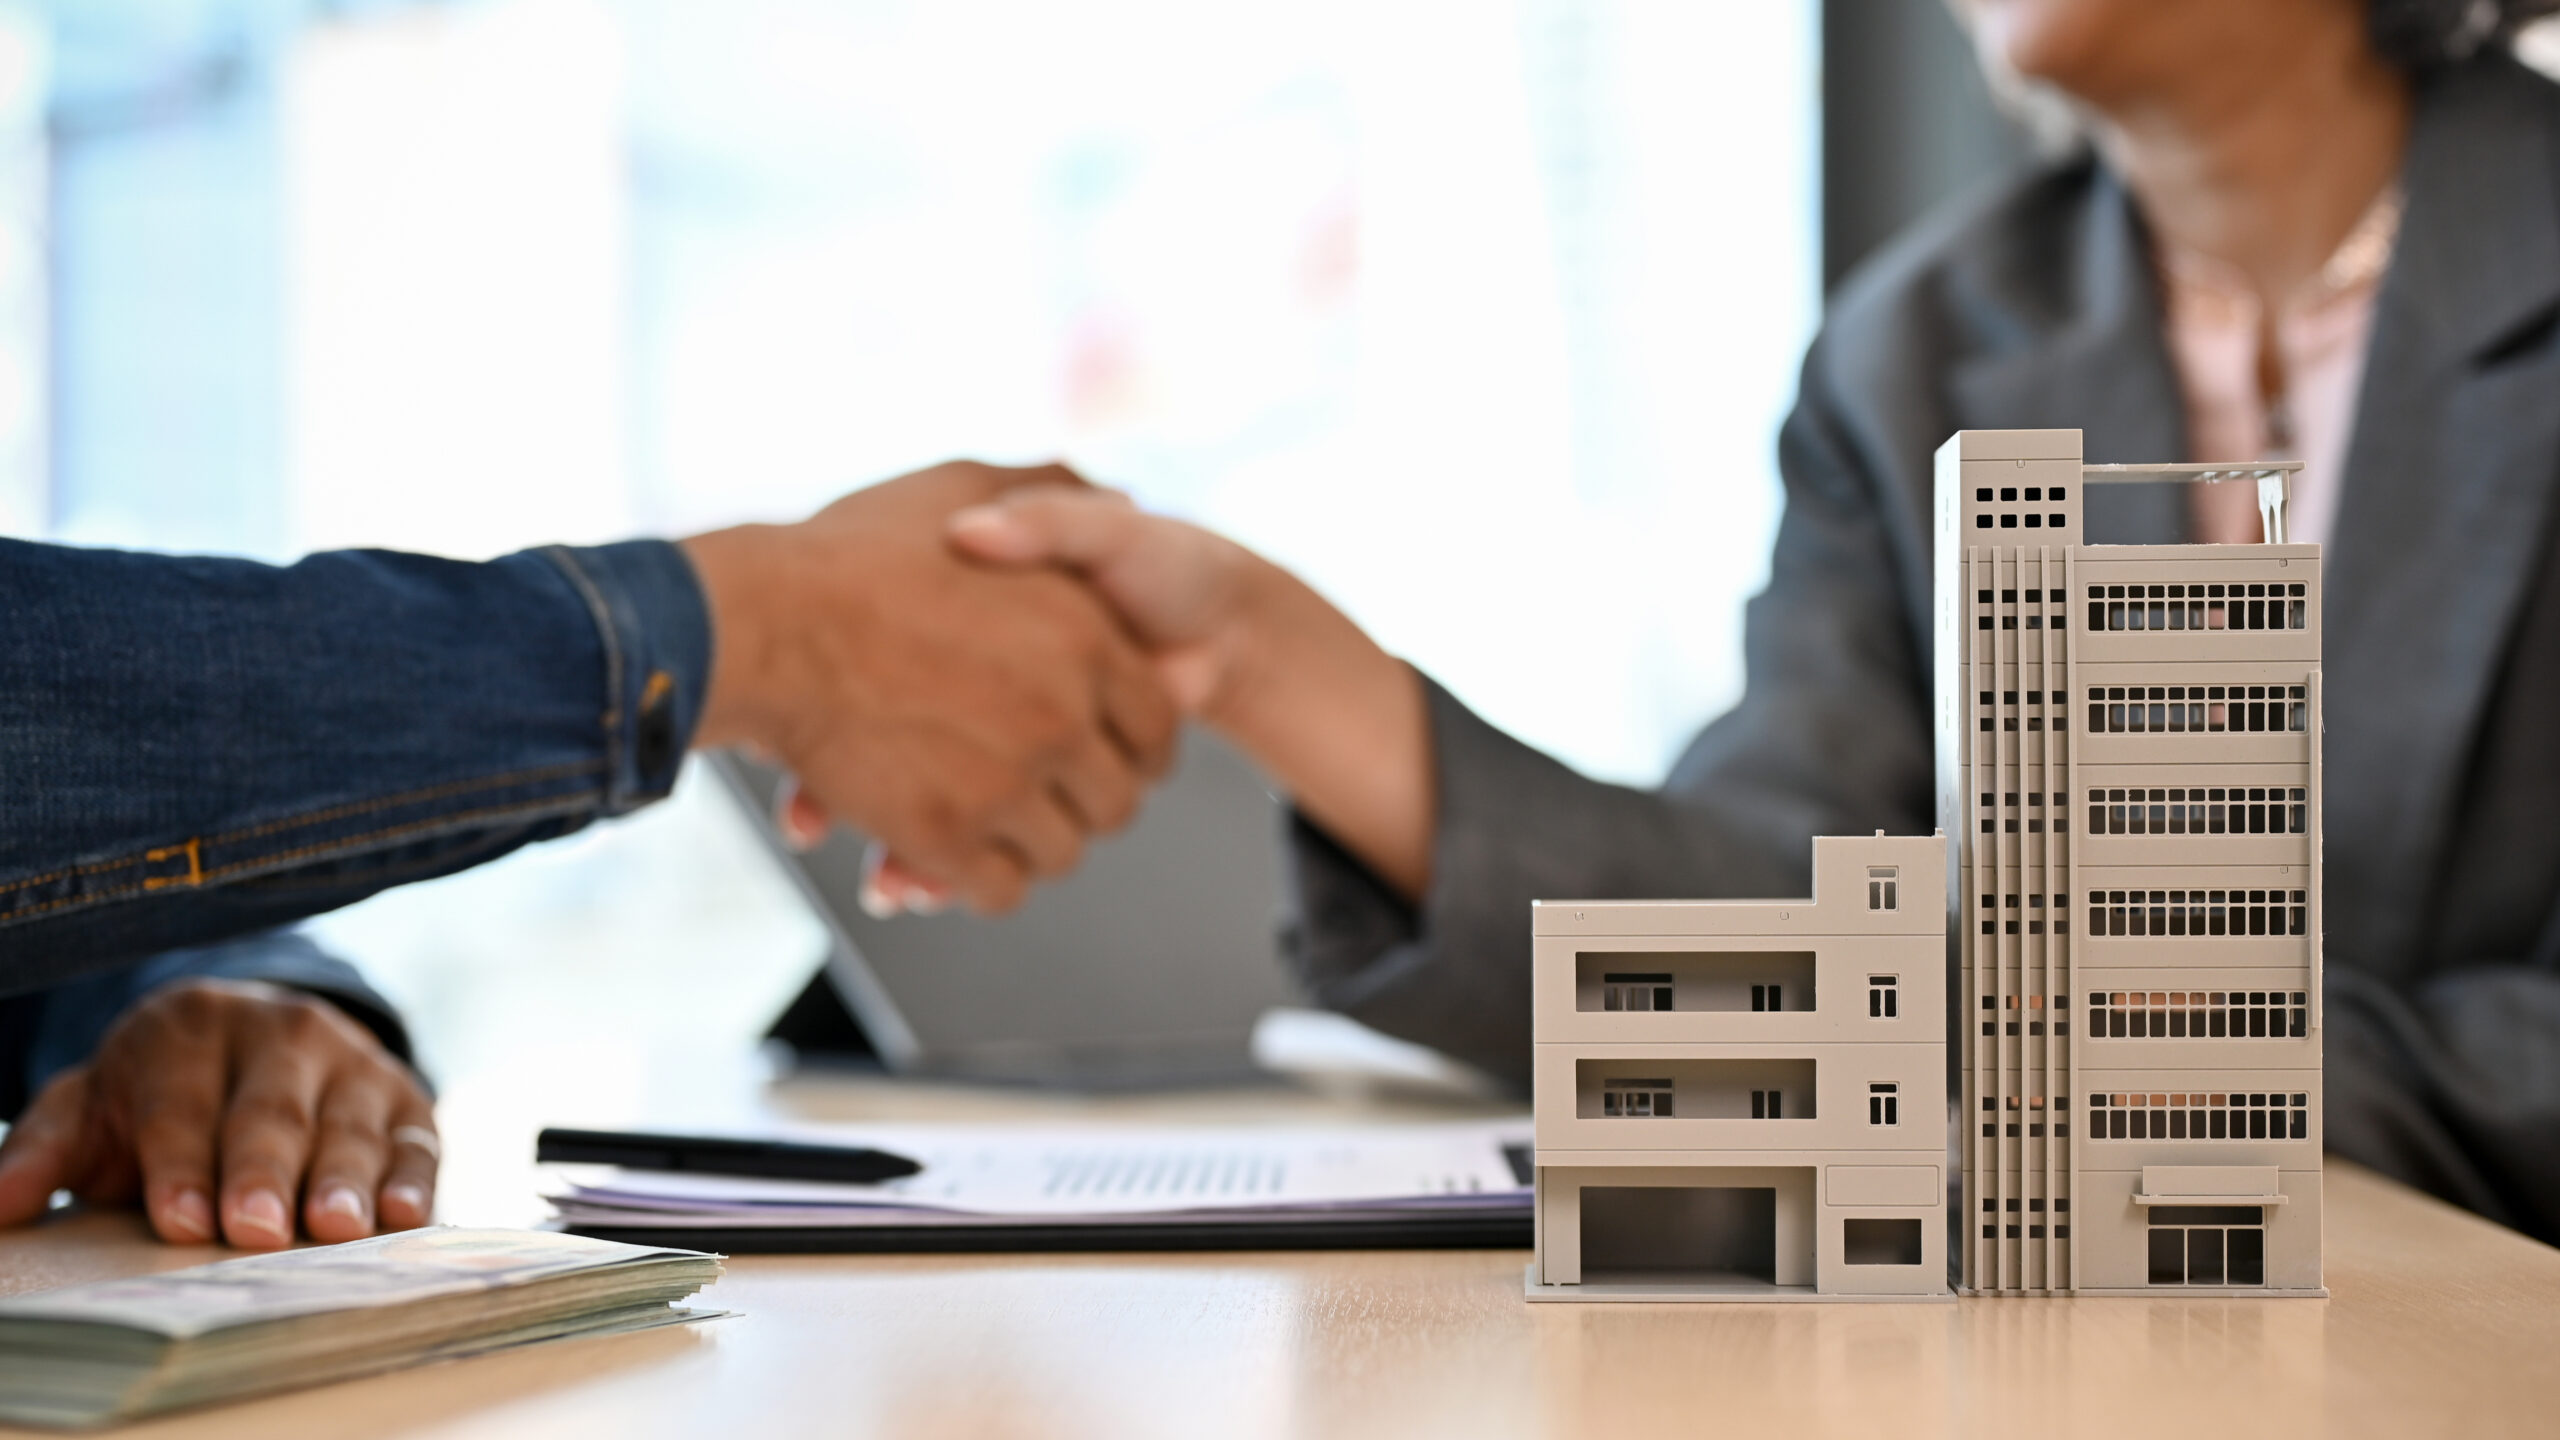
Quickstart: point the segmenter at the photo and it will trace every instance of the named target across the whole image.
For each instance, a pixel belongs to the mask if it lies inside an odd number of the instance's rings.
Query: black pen
[[[862,1184],[871,1184],[918,1174],[924,1167],[910,1158],[877,1149],[765,1139],[546,1128],[537,1135],[537,1162],[603,1164],[650,1170]]]

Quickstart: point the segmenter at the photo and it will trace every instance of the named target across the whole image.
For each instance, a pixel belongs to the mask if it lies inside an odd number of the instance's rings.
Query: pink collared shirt
[[[2190,462],[2300,459],[2287,518],[2289,540],[2326,544],[2334,524],[2376,297],[2396,239],[2403,203],[2396,187],[2378,198],[2315,277],[2278,308],[2269,327],[2260,298],[2234,268],[2212,257],[2163,245],[2160,253],[2168,347],[2186,410]],[[2261,537],[2253,484],[2234,483],[2196,487],[2191,503],[2195,539],[2207,543],[2250,543]],[[2271,330],[2282,393],[2268,396],[2261,381],[2260,342]]]

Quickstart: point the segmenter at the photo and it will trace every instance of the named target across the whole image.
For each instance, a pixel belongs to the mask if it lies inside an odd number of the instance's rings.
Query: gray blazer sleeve
[[[1431,886],[1418,909],[1406,905],[1303,817],[1293,825],[1293,878],[1298,905],[1289,948],[1299,975],[1317,1001],[1381,1030],[1438,1048],[1525,1089],[1530,1065],[1528,904],[1534,899],[1800,895],[1808,891],[1812,834],[1928,833],[1934,811],[1924,660],[1901,595],[1925,582],[1884,516],[1891,501],[1832,421],[1825,350],[1818,342],[1806,360],[1801,401],[1781,433],[1780,460],[1787,496],[1767,587],[1747,609],[1745,699],[1696,737],[1659,792],[1595,781],[1495,729],[1434,683],[1425,682],[1436,782],[1436,833]]]
[[[2396,988],[2356,970],[2332,965],[2323,975],[2327,1025],[2324,1112],[2326,1148],[2547,1241],[2560,1237],[2560,986],[2547,965],[2487,965],[2433,977],[2412,987]]]

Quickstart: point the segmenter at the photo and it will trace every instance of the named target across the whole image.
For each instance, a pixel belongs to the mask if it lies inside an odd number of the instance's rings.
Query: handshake
[[[778,819],[795,843],[813,843],[839,818],[873,836],[875,868],[867,901],[884,910],[935,907],[953,898],[986,912],[1014,908],[1037,881],[1071,871],[1090,842],[1125,825],[1169,762],[1185,715],[1221,727],[1270,769],[1304,747],[1287,703],[1268,705],[1306,640],[1349,625],[1282,572],[1212,533],[1140,512],[1117,493],[1095,489],[1061,466],[1019,470],[953,462],[854,492],[799,524],[741,526],[684,541],[711,609],[717,652],[695,744],[748,746],[796,776]]]
[[[742,526],[682,541],[709,613],[713,657],[691,743],[753,747],[797,776],[781,820],[795,842],[814,842],[836,818],[865,829],[879,846],[869,901],[884,910],[960,902],[991,912],[1015,907],[1035,883],[1074,868],[1090,841],[1127,823],[1169,761],[1186,715],[1220,729],[1287,789],[1300,809],[1408,898],[1428,879],[1432,780],[1420,681],[1295,578],[1212,533],[1145,513],[1058,467],[1012,471],[961,462],[856,491],[799,524]],[[0,1226],[41,1216],[59,1188],[102,1202],[141,1200],[164,1239],[274,1247],[302,1232],[335,1242],[427,1220],[439,1153],[431,1102],[416,1074],[337,1004],[301,988],[329,962],[315,952],[272,976],[177,970],[121,1010],[88,1060],[52,1075],[0,1145]],[[243,571],[244,614],[266,621],[283,572]],[[336,592],[359,606],[379,600],[372,571],[344,564],[300,577],[352,576]],[[470,594],[483,572],[441,561],[444,582]],[[150,581],[150,561],[111,562]]]

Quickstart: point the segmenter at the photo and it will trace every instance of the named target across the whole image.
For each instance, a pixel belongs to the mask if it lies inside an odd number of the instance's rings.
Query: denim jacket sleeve
[[[656,541],[530,551],[478,563],[375,551],[321,553],[284,568],[231,559],[158,556],[0,541],[0,948],[0,992],[25,990],[168,950],[263,930],[409,881],[449,873],[663,797],[670,788],[702,703],[713,647],[708,612],[690,565],[675,546]]]

